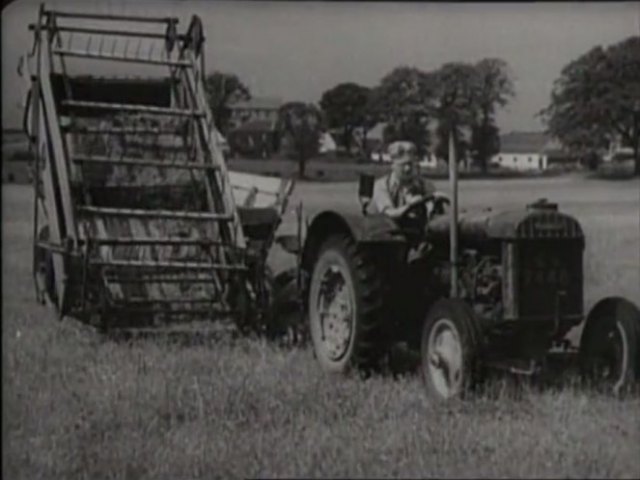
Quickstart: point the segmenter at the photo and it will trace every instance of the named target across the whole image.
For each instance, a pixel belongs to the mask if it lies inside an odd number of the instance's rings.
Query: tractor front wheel
[[[314,266],[309,290],[308,305],[311,338],[316,357],[323,369],[330,372],[343,373],[354,367],[367,371],[377,366],[383,354],[381,328],[383,303],[381,278],[375,264],[351,238],[345,235],[334,235],[323,243]]]
[[[423,328],[421,346],[421,375],[429,397],[437,401],[443,401],[462,396],[473,385],[478,345],[478,337],[473,313],[463,301],[455,299],[444,299],[435,303],[428,312]]]
[[[580,366],[583,379],[598,388],[605,388],[614,394],[618,394],[628,389],[634,384],[640,373],[640,360],[638,342],[638,338],[640,326],[640,312],[637,307],[627,300],[620,298],[610,298],[599,302],[590,312],[585,323],[580,343]]]

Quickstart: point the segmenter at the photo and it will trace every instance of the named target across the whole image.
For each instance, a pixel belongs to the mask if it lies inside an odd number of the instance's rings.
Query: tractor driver
[[[421,176],[416,149],[412,143],[406,142],[394,142],[389,147],[389,151],[392,161],[391,173],[375,181],[372,202],[379,213],[383,213],[396,220],[402,218],[409,209],[422,202],[424,198],[435,194],[436,190],[432,183]]]

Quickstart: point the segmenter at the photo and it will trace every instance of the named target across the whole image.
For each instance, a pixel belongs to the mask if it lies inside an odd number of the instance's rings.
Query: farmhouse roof
[[[544,153],[558,152],[562,149],[561,144],[543,132],[534,132],[512,131],[501,136],[500,141],[500,151],[504,153]]]
[[[370,139],[379,140],[383,140],[384,134],[384,130],[387,124],[384,122],[379,122],[371,128],[367,133],[367,138]]]
[[[235,129],[235,131],[248,132],[269,132],[275,130],[275,122],[269,120],[265,120],[259,119],[257,120],[252,120],[244,123]]]
[[[261,110],[276,110],[280,108],[284,103],[280,98],[270,97],[253,97],[250,99],[237,102],[230,106],[231,109],[238,110],[252,110],[256,109]]]

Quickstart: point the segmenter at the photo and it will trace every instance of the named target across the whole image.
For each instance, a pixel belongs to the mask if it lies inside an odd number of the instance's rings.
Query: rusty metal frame
[[[174,30],[178,19],[73,13],[46,10],[41,6],[37,24],[30,26],[35,38],[32,56],[37,57],[37,73],[32,78],[32,121],[36,127],[36,176],[34,189],[37,198],[42,188],[46,202],[50,234],[48,241],[39,241],[37,237],[39,226],[39,200],[34,207],[34,253],[41,248],[53,257],[59,314],[63,315],[73,308],[89,312],[96,308],[105,314],[111,307],[130,309],[135,302],[127,296],[124,306],[118,303],[119,292],[111,293],[109,285],[121,283],[198,282],[212,284],[217,294],[208,299],[147,299],[142,303],[151,305],[185,303],[216,304],[227,310],[219,277],[226,278],[225,272],[247,272],[246,241],[234,200],[224,159],[214,142],[211,133],[213,126],[212,114],[203,96],[204,64],[201,41],[190,37],[202,29],[198,18],[194,17],[186,35],[178,35]],[[61,112],[67,112],[73,117],[79,110],[151,114],[186,117],[194,129],[199,162],[186,162],[123,158],[73,154],[62,133],[75,133],[72,128],[64,128],[59,121]],[[83,185],[80,164],[108,164],[203,171],[210,212],[151,210],[140,208],[113,208],[92,206],[87,191],[83,189],[84,204],[74,205],[72,186],[79,182]],[[181,81],[182,99],[175,108],[118,103],[84,101],[72,98],[65,62],[66,57],[130,62],[168,66],[172,79]],[[96,238],[80,222],[88,216],[125,216],[129,218],[159,218],[213,221],[220,239],[128,237]],[[99,52],[77,50],[63,46],[60,32],[95,34],[159,39],[166,38],[166,61],[135,56],[108,54],[103,51],[101,42]],[[161,261],[153,254],[154,260],[128,260],[97,257],[94,252],[119,245],[168,245],[199,246],[211,254],[210,261]],[[134,31],[66,26],[57,24],[58,18],[167,23],[165,35]],[[50,73],[56,70],[54,59],[59,60],[67,98],[56,104]],[[88,305],[89,283],[102,277],[103,302],[99,305]],[[78,273],[80,278],[73,279],[75,294],[80,280],[81,301],[70,303],[71,292],[65,276]],[[182,45],[177,61],[169,57],[175,41]],[[222,257],[214,259],[214,248],[225,247]],[[126,133],[113,129],[94,129],[97,133]],[[196,313],[193,309],[158,313]],[[197,271],[208,273],[207,277],[193,276]],[[131,270],[136,274],[127,279],[126,272]],[[177,276],[169,276],[172,271],[179,272]]]

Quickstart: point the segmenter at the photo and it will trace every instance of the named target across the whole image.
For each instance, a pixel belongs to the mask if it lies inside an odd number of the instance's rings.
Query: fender
[[[302,254],[302,268],[308,270],[312,264],[316,254],[322,243],[331,235],[341,233],[349,236],[358,243],[369,244],[392,244],[399,247],[405,245],[407,241],[405,234],[393,220],[382,214],[363,215],[356,213],[341,213],[331,210],[325,210],[314,216],[307,231]]]

